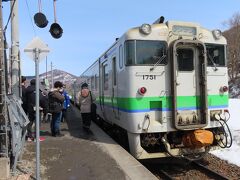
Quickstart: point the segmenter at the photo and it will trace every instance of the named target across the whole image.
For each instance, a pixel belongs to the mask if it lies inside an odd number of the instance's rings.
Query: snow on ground
[[[218,157],[238,166],[240,166],[240,99],[230,99],[229,104],[229,111],[231,116],[227,123],[228,124],[232,134],[233,139],[233,143],[231,147],[229,148],[221,149],[212,151],[211,153]]]

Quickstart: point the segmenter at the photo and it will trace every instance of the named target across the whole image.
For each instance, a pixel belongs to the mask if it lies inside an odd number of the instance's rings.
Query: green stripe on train
[[[149,109],[156,108],[171,108],[172,106],[171,97],[167,96],[163,97],[151,97],[131,98],[113,98],[113,104],[112,102],[112,98],[108,97],[104,97],[104,103],[107,105],[117,107],[122,109],[131,110]],[[199,106],[200,102],[198,96],[178,96],[177,99],[177,108],[200,107]],[[228,104],[228,95],[212,95],[208,96],[208,106],[227,106]],[[98,103],[99,102],[99,98],[97,98]]]

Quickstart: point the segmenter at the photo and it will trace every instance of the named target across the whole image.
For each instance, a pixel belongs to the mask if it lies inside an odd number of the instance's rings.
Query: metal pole
[[[51,86],[52,90],[54,86],[53,83],[53,68],[52,70],[53,66],[51,61]]]
[[[0,146],[1,158],[6,157],[8,160],[8,162],[1,161],[1,169],[0,171],[4,172],[8,171],[8,173],[1,173],[3,177],[0,178],[8,178],[10,169],[9,164],[10,161],[9,156],[9,144],[10,138],[8,133],[9,123],[8,115],[7,111],[6,94],[6,87],[8,87],[4,84],[7,84],[7,68],[6,70],[7,65],[7,61],[5,61],[6,55],[6,51],[4,50],[4,46],[5,36],[3,30],[3,19],[2,4],[2,0],[0,0],[0,8],[1,6],[0,13],[0,114],[2,115],[0,119],[0,127],[2,136],[1,137],[0,142]]]
[[[35,67],[36,83],[36,101],[36,179],[39,180],[40,180],[40,150],[39,133],[39,55],[40,51],[37,47],[34,51],[35,55]]]
[[[48,76],[47,71],[47,55],[46,57],[46,79],[48,79],[48,77],[47,74]]]
[[[48,57],[46,55],[46,78],[48,83],[48,73],[47,68],[48,70],[47,65],[48,67],[48,63],[47,60],[48,62]],[[48,45],[47,44],[47,46],[48,46]]]
[[[74,81],[73,88],[73,94],[74,98],[73,96],[74,100],[74,105],[75,105],[77,101],[76,96],[76,81]]]
[[[19,21],[18,14],[18,0],[14,0],[16,1],[11,1],[11,8],[13,12],[12,11],[11,22],[11,43],[12,49],[11,47],[11,52],[12,72],[12,83],[13,87],[12,88],[12,92],[17,96],[15,97],[20,98],[20,85],[19,68],[20,70],[19,63],[19,29],[18,24],[19,26],[18,19]]]

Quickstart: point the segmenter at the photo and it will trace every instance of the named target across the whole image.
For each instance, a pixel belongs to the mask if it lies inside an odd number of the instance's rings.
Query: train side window
[[[91,80],[89,76],[86,83],[89,85],[90,84],[90,80]]]
[[[119,64],[120,70],[123,66],[123,47],[121,44],[119,47]]]
[[[95,81],[95,90],[98,90],[98,81],[96,73],[94,77]]]
[[[129,65],[134,65],[135,63],[135,41],[131,40],[130,40],[126,42],[125,45],[125,54],[126,64]]]
[[[178,49],[177,51],[178,57],[177,55],[178,69],[180,71],[192,71],[194,68],[194,56],[193,56],[194,54],[192,49]]]
[[[108,64],[104,65],[103,70],[104,78],[103,76],[104,80],[103,78],[104,82],[103,80],[104,84],[104,90],[108,90],[108,76],[107,65]]]
[[[91,90],[95,89],[94,88],[94,86],[95,82],[93,81],[95,81],[94,76],[91,76]]]
[[[112,73],[113,77],[113,84],[115,87],[117,83],[116,82],[116,70],[117,72],[116,67],[116,57],[113,57],[112,62],[113,75]]]

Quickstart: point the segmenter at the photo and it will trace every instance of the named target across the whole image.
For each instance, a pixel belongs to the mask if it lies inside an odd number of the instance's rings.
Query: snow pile
[[[230,98],[240,98],[240,79],[238,79],[233,82],[229,82],[229,94]]]

